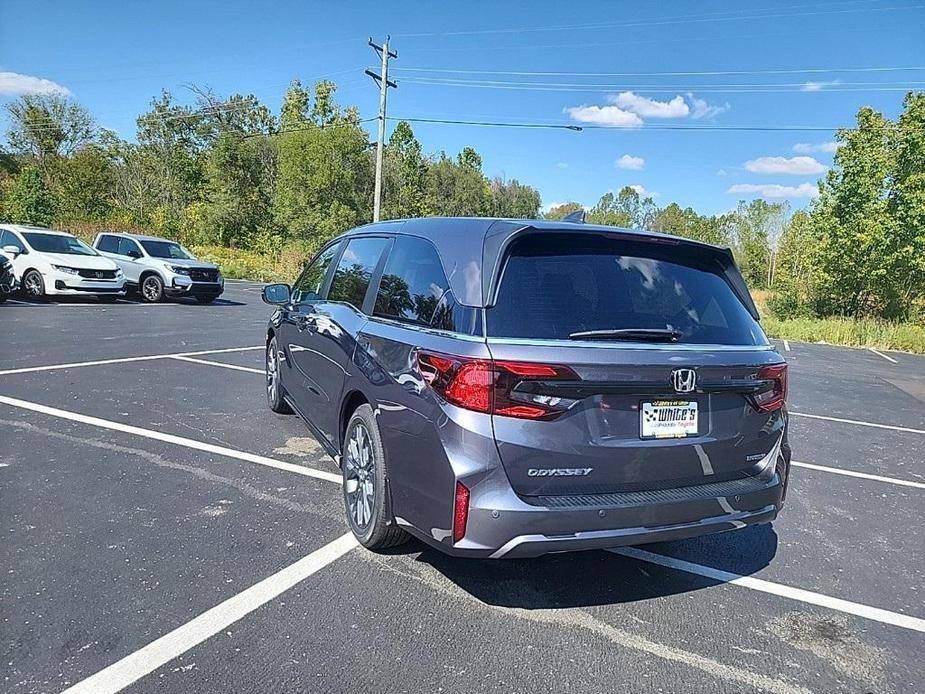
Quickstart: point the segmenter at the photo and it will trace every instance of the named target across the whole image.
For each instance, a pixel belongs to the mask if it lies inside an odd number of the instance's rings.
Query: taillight
[[[420,370],[427,383],[444,399],[457,406],[480,412],[526,419],[552,419],[565,410],[565,403],[558,397],[517,390],[518,386],[528,381],[571,380],[581,380],[571,367],[528,362],[496,361],[453,356],[423,351],[419,351],[417,357]]]
[[[455,491],[454,507],[453,530],[453,543],[460,541],[465,536],[469,509],[469,491],[467,487],[457,480]]]
[[[771,387],[763,392],[752,396],[757,409],[762,412],[773,412],[784,406],[787,395],[787,376],[788,370],[786,364],[775,365],[762,367],[756,374],[756,379],[761,380],[771,381]]]

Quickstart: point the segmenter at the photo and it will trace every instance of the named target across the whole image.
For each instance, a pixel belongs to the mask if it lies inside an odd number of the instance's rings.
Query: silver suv
[[[166,296],[191,296],[201,303],[210,303],[223,293],[224,281],[218,266],[198,260],[179,243],[162,238],[117,232],[106,232],[97,235],[93,247],[104,256],[114,261],[124,271],[127,288],[137,290],[142,301],[153,303],[161,301]]]

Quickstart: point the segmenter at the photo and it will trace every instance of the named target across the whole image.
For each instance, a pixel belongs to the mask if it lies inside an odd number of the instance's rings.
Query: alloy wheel
[[[160,290],[159,281],[153,276],[145,279],[144,283],[142,285],[142,293],[145,299],[151,302],[157,301],[160,295]]]
[[[344,457],[345,489],[350,517],[358,529],[365,529],[372,520],[375,504],[375,461],[369,432],[365,424],[357,421],[350,433]]]
[[[278,389],[278,355],[274,344],[270,344],[267,349],[266,354],[266,383],[268,398],[271,403],[277,401]]]
[[[31,297],[39,297],[42,295],[43,291],[41,280],[38,274],[34,272],[29,272],[23,280],[23,287],[26,293]]]

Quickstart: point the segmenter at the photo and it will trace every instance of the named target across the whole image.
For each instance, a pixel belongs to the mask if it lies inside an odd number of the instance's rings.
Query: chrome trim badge
[[[670,381],[676,393],[692,393],[696,388],[696,373],[693,369],[681,368],[672,371]]]

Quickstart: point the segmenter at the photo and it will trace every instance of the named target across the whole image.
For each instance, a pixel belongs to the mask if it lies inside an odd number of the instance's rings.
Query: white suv
[[[1,224],[0,229],[0,251],[11,260],[15,279],[19,282],[22,291],[29,299],[40,300],[50,295],[96,295],[103,299],[113,300],[125,294],[125,276],[117,265],[71,234],[41,227]]]
[[[177,242],[155,237],[116,232],[104,232],[95,237],[94,246],[101,254],[117,263],[125,274],[128,287],[137,290],[143,302],[159,302],[166,296],[191,296],[201,303],[210,303],[223,293],[224,279],[216,265],[197,260],[190,252]]]

